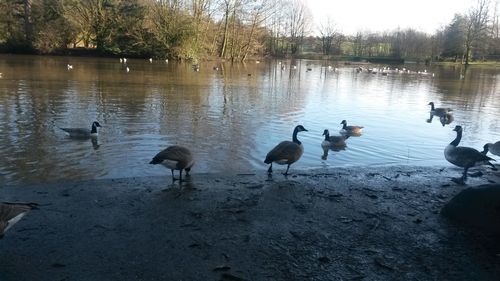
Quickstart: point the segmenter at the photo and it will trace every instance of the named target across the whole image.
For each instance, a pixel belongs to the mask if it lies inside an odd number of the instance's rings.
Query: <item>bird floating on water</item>
[[[462,137],[463,128],[458,125],[452,130],[457,132],[457,136],[450,144],[445,147],[444,153],[445,159],[449,162],[459,167],[463,167],[464,169],[463,173],[461,178],[453,178],[452,180],[458,184],[465,184],[467,177],[467,173],[469,168],[476,166],[483,165],[490,165],[495,171],[496,169],[495,167],[490,161],[495,159],[493,159],[480,152],[473,148],[467,147],[458,146]]]
[[[93,138],[97,137],[98,133],[97,131],[97,127],[101,127],[100,123],[96,121],[94,121],[91,126],[91,129],[83,128],[59,128],[62,130],[66,132],[71,138],[84,139]]]
[[[430,114],[440,117],[445,115],[445,114],[449,113],[453,111],[451,108],[435,108],[435,106],[433,102],[430,102],[427,104],[431,106]]]
[[[73,69],[73,65],[69,64],[67,64],[67,68],[68,70],[72,70]]]
[[[182,171],[185,170],[186,172],[186,176],[188,176],[192,166],[194,165],[194,160],[193,156],[190,151],[186,148],[181,146],[173,145],[175,146],[170,146],[160,152],[153,157],[149,164],[160,164],[171,170],[172,176],[172,181],[178,180],[174,176],[174,170],[179,170],[179,181],[182,182]]]
[[[340,131],[341,134],[346,134],[352,136],[357,136],[361,135],[363,127],[364,126],[359,126],[355,125],[347,126],[347,121],[345,120],[341,120],[343,121],[339,124],[342,124],[343,126]]]
[[[283,165],[287,164],[287,169],[284,175],[288,175],[290,165],[299,160],[303,153],[304,149],[302,143],[297,139],[297,135],[299,132],[308,131],[301,125],[297,125],[294,129],[292,137],[292,141],[282,141],[269,152],[266,156],[264,163],[269,164],[268,174],[272,174],[272,166],[273,162],[278,164]]]

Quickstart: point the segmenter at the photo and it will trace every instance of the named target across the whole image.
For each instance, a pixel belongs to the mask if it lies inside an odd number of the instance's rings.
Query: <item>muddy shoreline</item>
[[[481,177],[470,178],[467,186],[457,186],[449,178],[459,176],[462,170],[451,167],[446,168],[390,166],[385,167],[345,168],[304,171],[290,170],[294,174],[286,178],[276,171],[273,179],[268,179],[265,172],[250,174],[194,174],[181,186],[172,183],[169,176],[1,187],[0,192],[1,201],[35,202],[40,205],[16,225],[0,241],[0,280],[383,280],[500,280],[500,245],[498,238],[448,220],[440,214],[442,207],[463,189],[500,182],[500,173],[484,169]]]

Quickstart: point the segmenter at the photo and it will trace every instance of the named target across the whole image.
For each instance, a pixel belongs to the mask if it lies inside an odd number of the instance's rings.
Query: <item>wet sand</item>
[[[500,182],[500,173],[482,168],[483,176],[470,178],[467,186],[458,186],[449,179],[461,175],[461,169],[450,167],[442,168],[391,166],[301,171],[291,169],[292,175],[285,178],[277,168],[272,179],[268,179],[265,171],[249,174],[193,174],[187,182],[171,184],[171,177],[136,178],[4,187],[0,188],[0,201],[37,202],[40,208],[31,212],[0,240],[0,280],[287,280],[500,280],[500,239],[477,229],[465,227],[442,216],[441,208],[456,195],[467,188]]]

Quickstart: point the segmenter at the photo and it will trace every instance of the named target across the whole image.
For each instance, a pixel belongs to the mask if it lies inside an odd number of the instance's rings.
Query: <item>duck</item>
[[[287,164],[287,168],[284,174],[287,177],[290,165],[294,163],[300,159],[303,153],[304,149],[302,143],[298,140],[297,136],[298,132],[309,131],[302,126],[304,125],[297,125],[294,129],[292,137],[292,141],[282,141],[271,150],[266,156],[264,163],[269,164],[268,174],[271,175],[272,173],[272,166],[273,162],[278,164],[283,165]]]
[[[484,150],[481,152],[485,155],[489,152],[492,154],[499,156],[500,156],[500,141],[495,142],[497,143],[487,143],[483,146]]]
[[[354,126],[356,125],[347,126],[347,124],[346,120],[341,120],[343,121],[339,124],[343,124],[343,126],[341,130],[340,131],[341,134],[356,135],[360,135],[362,132],[363,126]]]
[[[32,209],[36,208],[37,204],[35,203],[20,203],[0,202],[0,238],[2,238],[6,232]]]
[[[330,136],[329,134],[329,130],[325,129],[323,133],[323,137],[324,135],[325,137],[321,145],[321,147],[342,149],[346,147],[346,143],[345,140],[350,137],[348,135],[336,136]]]
[[[496,170],[495,166],[489,161],[494,160],[484,154],[473,148],[467,147],[458,146],[460,142],[462,135],[463,130],[461,126],[458,125],[452,130],[457,132],[457,136],[450,144],[445,147],[444,153],[445,159],[449,162],[459,167],[463,167],[464,169],[462,177],[458,179],[451,179],[455,182],[459,184],[465,184],[467,177],[467,173],[469,168],[485,164],[492,166],[493,169]]]
[[[430,112],[432,115],[439,116],[439,117],[444,116],[444,115],[453,111],[451,108],[435,108],[435,106],[433,102],[430,102],[427,104],[431,106],[431,110]]]
[[[179,170],[179,181],[182,182],[182,173],[184,169],[186,172],[186,176],[188,176],[191,169],[195,162],[192,154],[189,149],[182,146],[174,145],[170,146],[156,154],[153,158],[148,164],[160,164],[171,170],[172,176],[172,182],[175,182],[177,180],[174,176],[174,170]]]
[[[100,123],[96,121],[94,121],[91,126],[90,130],[86,128],[59,128],[62,130],[66,132],[69,136],[69,137],[74,138],[84,139],[93,138],[97,137],[98,133],[97,131],[97,127],[101,127]]]

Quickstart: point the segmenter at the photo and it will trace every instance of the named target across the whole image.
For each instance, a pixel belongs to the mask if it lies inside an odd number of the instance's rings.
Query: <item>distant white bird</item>
[[[149,62],[152,63],[153,61],[153,59],[151,58],[149,58]]]
[[[128,66],[127,65],[126,69],[127,74],[130,70]]]
[[[127,58],[123,58],[123,63],[126,63],[127,62]]]
[[[123,58],[119,58],[120,63],[123,63]]]
[[[69,64],[67,64],[67,68],[68,70],[72,70],[73,69],[73,65]]]
[[[165,62],[168,63],[170,61],[167,59],[165,59]]]

